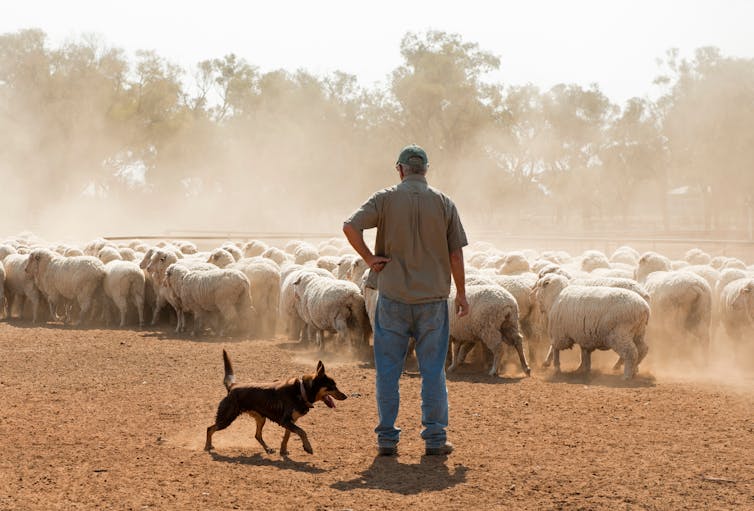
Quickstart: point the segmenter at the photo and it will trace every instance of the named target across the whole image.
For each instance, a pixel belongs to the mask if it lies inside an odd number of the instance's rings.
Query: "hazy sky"
[[[651,80],[660,72],[656,61],[669,47],[678,47],[684,55],[690,55],[697,46],[717,45],[725,55],[754,58],[754,1],[740,0],[652,0],[484,1],[466,0],[461,2],[399,1],[364,2],[340,0],[259,2],[238,0],[189,1],[135,0],[115,1],[55,0],[0,1],[0,34],[32,27],[42,28],[50,37],[51,46],[84,33],[98,33],[108,44],[128,50],[151,49],[184,67],[233,52],[265,71],[280,68],[292,70],[303,68],[318,74],[339,70],[357,75],[364,85],[385,81],[390,71],[401,63],[399,44],[405,32],[434,29],[457,33],[501,58],[501,71],[490,78],[509,84],[533,83],[545,89],[559,82],[584,84],[595,82],[615,101],[655,93]]]

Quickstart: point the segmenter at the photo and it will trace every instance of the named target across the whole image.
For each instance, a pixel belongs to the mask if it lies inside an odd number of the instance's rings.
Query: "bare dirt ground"
[[[449,458],[423,457],[419,402],[420,378],[411,370],[402,381],[400,457],[375,458],[373,428],[375,424],[374,371],[369,366],[302,349],[286,340],[246,341],[177,339],[161,331],[75,330],[50,325],[40,328],[4,323],[0,325],[0,509],[205,509],[316,509],[754,509],[754,378],[745,375],[678,379],[649,370],[628,386],[607,369],[588,381],[575,377],[552,378],[550,371],[536,370],[531,378],[521,378],[512,367],[500,378],[481,376],[473,366],[448,379],[452,418],[448,437],[458,448]],[[223,394],[221,348],[230,352],[239,381],[267,381],[310,372],[319,357],[349,398],[332,411],[320,403],[298,423],[308,432],[316,453],[307,455],[296,437],[291,439],[290,457],[264,453],[253,438],[254,422],[245,416],[214,437],[215,453],[202,451],[206,427],[212,423],[216,406]],[[264,437],[270,445],[279,445],[283,429],[268,423]],[[576,367],[567,358],[563,369]]]

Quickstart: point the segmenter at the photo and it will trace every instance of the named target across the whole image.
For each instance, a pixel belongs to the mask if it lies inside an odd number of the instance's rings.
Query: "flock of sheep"
[[[0,318],[20,317],[34,321],[62,321],[68,324],[118,322],[119,326],[172,321],[178,333],[254,336],[270,338],[278,333],[326,349],[348,348],[364,355],[369,349],[378,291],[365,286],[368,267],[341,239],[334,238],[317,244],[292,239],[282,249],[257,240],[240,243],[226,242],[208,252],[187,241],[161,241],[150,244],[135,240],[126,244],[97,239],[81,247],[48,243],[28,235],[0,242]],[[454,371],[474,348],[487,359],[490,374],[496,374],[509,345],[514,350],[523,371],[530,375],[530,362],[539,361],[560,371],[560,351],[578,345],[582,354],[579,371],[589,373],[593,350],[612,350],[619,355],[614,368],[623,367],[623,378],[631,379],[650,350],[678,357],[704,356],[718,334],[723,332],[735,343],[746,344],[754,330],[754,267],[734,258],[709,255],[698,249],[689,250],[680,261],[652,252],[642,254],[624,245],[608,256],[592,249],[576,256],[560,251],[500,251],[490,243],[478,242],[467,248],[467,296],[472,312],[463,318],[450,314],[451,346],[448,371]]]

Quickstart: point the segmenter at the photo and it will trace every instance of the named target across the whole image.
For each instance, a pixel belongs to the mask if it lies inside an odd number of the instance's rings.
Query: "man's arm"
[[[451,272],[455,285],[456,289],[455,306],[456,312],[459,317],[466,316],[469,312],[469,307],[466,296],[465,283],[465,271],[463,253],[462,247],[450,252],[450,260]]]
[[[390,259],[382,256],[375,256],[368,247],[364,240],[362,231],[353,227],[350,223],[344,223],[343,227],[343,231],[348,241],[353,248],[373,271],[379,272],[383,269],[385,264],[390,261]]]

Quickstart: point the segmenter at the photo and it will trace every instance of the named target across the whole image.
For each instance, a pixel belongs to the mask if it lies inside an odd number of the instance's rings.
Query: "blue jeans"
[[[416,340],[415,349],[422,381],[421,385],[423,438],[427,447],[439,447],[445,444],[448,419],[448,405],[445,370],[449,339],[448,305],[446,300],[423,304],[406,304],[392,300],[380,295],[378,299],[374,321],[374,352],[376,372],[376,393],[379,423],[375,430],[379,447],[394,447],[399,441],[400,429],[394,426],[399,408],[399,381],[402,374],[410,336]]]

